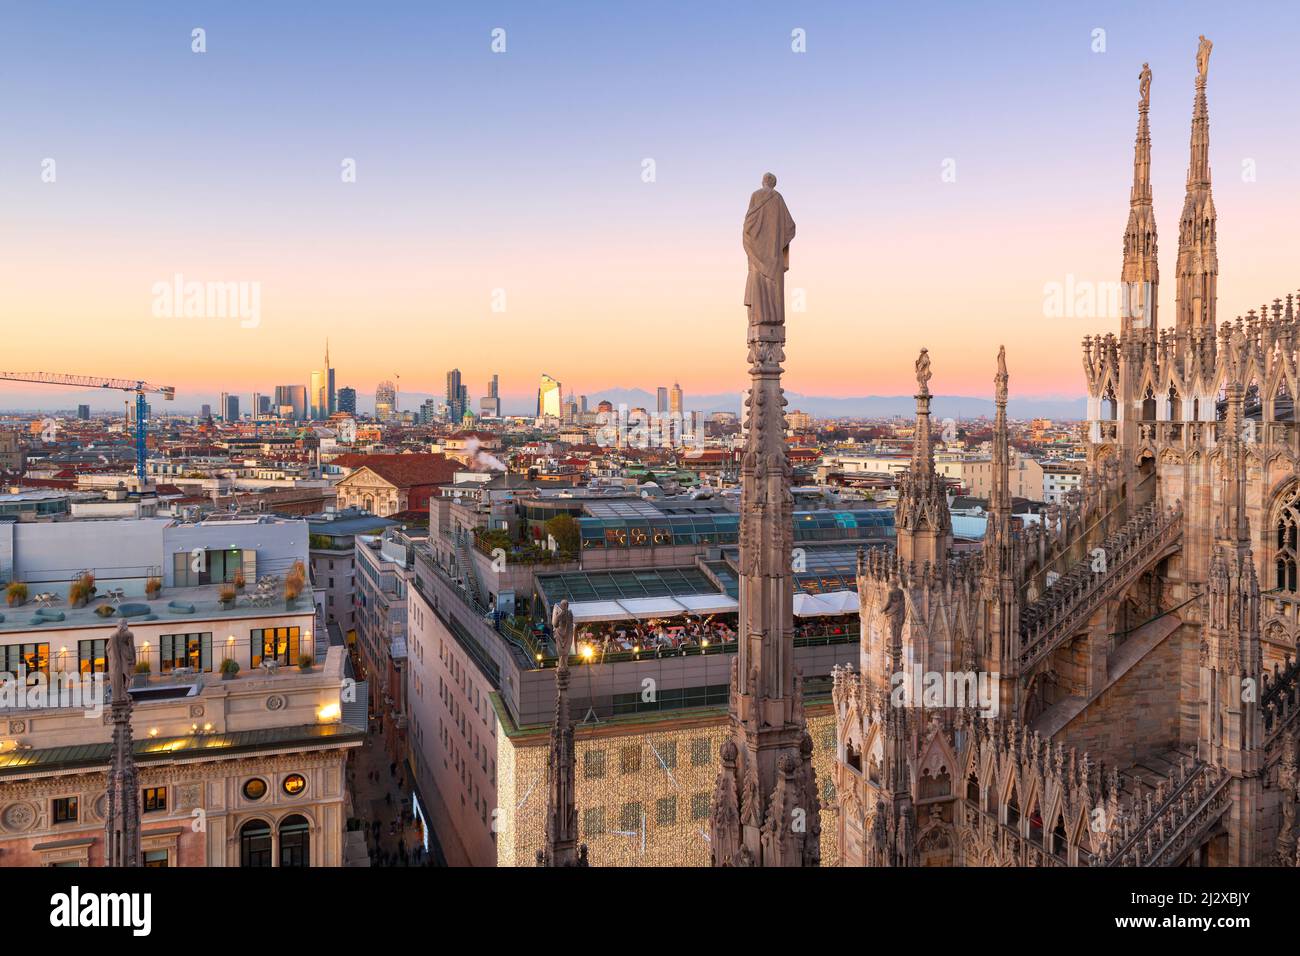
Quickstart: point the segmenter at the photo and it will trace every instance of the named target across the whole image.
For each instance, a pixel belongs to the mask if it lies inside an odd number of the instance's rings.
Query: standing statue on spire
[[[770,172],[751,195],[741,231],[748,267],[745,295],[750,386],[745,405],[748,429],[740,469],[740,559],[737,655],[729,704],[730,732],[713,792],[709,839],[714,866],[818,866],[817,826],[793,828],[794,817],[816,817],[821,808],[810,757],[801,747],[806,728],[795,662],[792,563],[794,528],[791,470],[786,452],[784,400],[781,379],[785,339],[784,275],[789,266],[789,248],[796,226]]]
[[[1140,109],[1146,110],[1149,106],[1151,78],[1152,74],[1148,63],[1144,63],[1139,78],[1140,101],[1139,103]]]
[[[749,310],[750,325],[784,323],[784,273],[789,269],[789,245],[795,234],[795,224],[781,194],[775,190],[776,177],[769,172],[762,177],[762,187],[752,194],[743,224],[743,245],[749,265],[744,301]]]
[[[1000,346],[997,361],[997,371],[995,377],[995,398],[997,403],[1005,404],[1008,397],[1008,384],[1009,378],[1006,365],[1004,346]]]
[[[113,728],[111,765],[108,771],[104,865],[111,867],[136,867],[141,865],[139,783],[134,755],[131,725],[133,702],[129,692],[137,660],[134,638],[125,621],[120,621],[117,631],[107,640],[106,655],[111,688],[110,709]]]
[[[1197,56],[1198,85],[1204,86],[1207,78],[1208,70],[1208,64],[1213,45],[1212,42],[1203,35],[1200,35]]]
[[[932,376],[930,368],[930,360],[928,354],[928,349],[922,348],[915,364],[916,376],[919,388],[920,394],[928,394],[928,382]]]

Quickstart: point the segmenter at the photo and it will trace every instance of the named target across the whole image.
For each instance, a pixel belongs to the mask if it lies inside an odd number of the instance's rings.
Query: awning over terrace
[[[726,595],[690,595],[677,597],[627,598],[616,601],[593,601],[572,603],[570,607],[576,622],[616,621],[623,620],[665,618],[688,614],[703,615],[736,611],[739,603]]]
[[[793,612],[796,617],[809,617],[830,616],[857,613],[859,605],[857,591],[837,591],[819,594],[798,593],[793,596]]]

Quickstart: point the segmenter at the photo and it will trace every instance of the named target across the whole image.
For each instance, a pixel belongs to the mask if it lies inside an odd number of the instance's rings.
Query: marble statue
[[[137,658],[133,635],[124,619],[107,642],[108,671],[113,702],[122,702],[128,700],[129,689],[133,679]]]
[[[781,194],[775,190],[776,177],[768,172],[762,179],[762,187],[751,195],[743,226],[743,246],[748,258],[748,272],[744,303],[750,309],[750,325],[784,322],[784,273],[789,269],[789,245],[795,234],[795,224]]]
[[[1197,61],[1198,83],[1203,85],[1207,77],[1208,71],[1208,64],[1213,45],[1213,43],[1202,34],[1199,38],[1199,44],[1196,57]]]

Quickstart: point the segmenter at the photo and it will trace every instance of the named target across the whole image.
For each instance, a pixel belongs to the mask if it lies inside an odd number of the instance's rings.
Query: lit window
[[[56,798],[53,802],[53,819],[55,824],[74,822],[78,820],[79,799],[75,797]]]

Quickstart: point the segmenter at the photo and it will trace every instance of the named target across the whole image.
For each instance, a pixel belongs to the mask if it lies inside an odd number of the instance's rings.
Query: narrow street
[[[353,814],[362,821],[371,866],[410,866],[445,865],[432,834],[429,839],[429,853],[425,853],[419,824],[413,819],[411,795],[405,784],[402,766],[393,763],[383,746],[383,737],[378,731],[379,723],[372,718],[369,733],[362,747],[353,752],[349,774],[349,782],[353,797]]]

